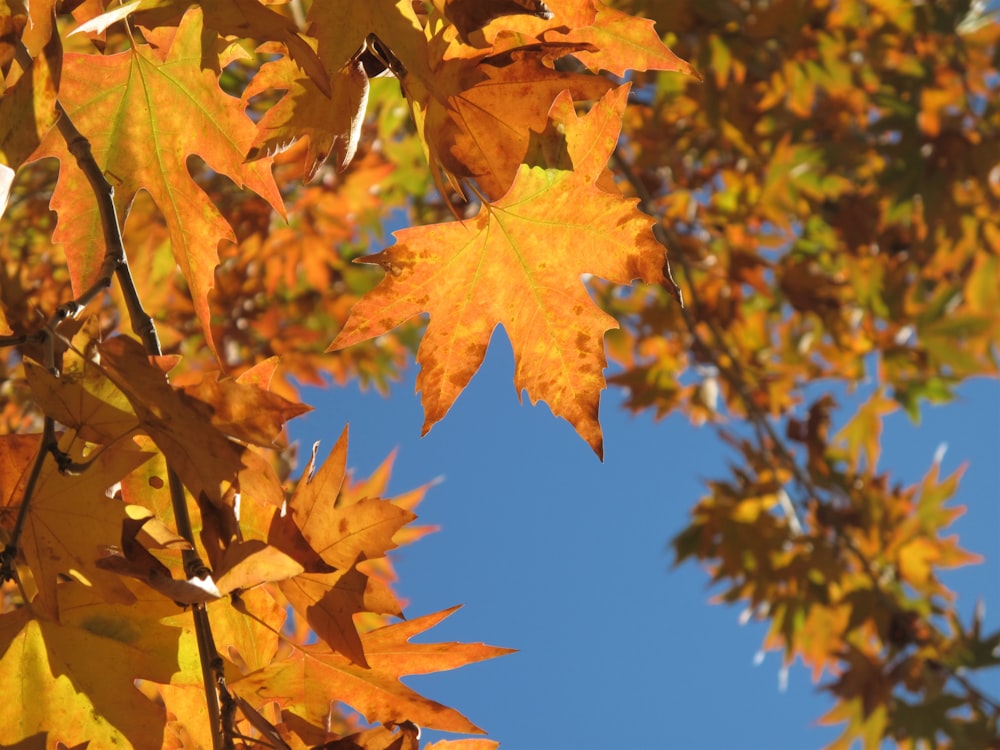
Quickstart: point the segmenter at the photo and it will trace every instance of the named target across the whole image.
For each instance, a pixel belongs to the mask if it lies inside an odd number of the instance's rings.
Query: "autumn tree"
[[[135,0],[125,3],[0,0],[0,301],[3,359],[0,519],[5,600],[0,618],[0,681],[22,689],[0,705],[3,742],[22,747],[417,747],[417,725],[465,734],[481,731],[459,713],[410,691],[400,676],[445,670],[506,652],[483,644],[411,644],[451,611],[402,619],[387,551],[421,536],[413,511],[426,488],[385,499],[386,470],[364,481],[348,475],[346,430],[325,460],[313,455],[296,481],[284,424],[305,411],[297,386],[355,379],[385,389],[415,351],[427,430],[444,416],[479,367],[496,324],[504,327],[516,353],[515,385],[571,423],[599,457],[603,449],[598,413],[607,346],[630,407],[716,426],[734,449],[733,475],[713,480],[674,545],[679,560],[701,560],[727,600],[771,623],[767,645],[807,664],[836,699],[827,720],[846,724],[841,744],[993,747],[1000,707],[977,687],[976,670],[993,666],[1000,638],[960,619],[936,571],[976,559],[944,531],[959,509],[946,505],[958,482],[931,469],[919,487],[900,488],[879,465],[881,417],[900,406],[915,416],[973,375],[995,374],[998,315],[998,27],[977,3],[803,0],[603,3],[598,0],[372,0],[368,3]],[[866,377],[877,384],[840,433],[830,434],[837,402],[806,387],[817,382],[854,384]],[[382,227],[402,215],[412,226],[387,241]],[[474,738],[436,745],[472,750],[496,745]],[[334,701],[353,707],[370,726],[337,713]]]
[[[713,479],[673,544],[678,561],[697,560],[706,565],[721,601],[739,604],[770,626],[766,645],[807,666],[836,701],[823,721],[845,726],[837,747],[879,747],[886,738],[904,747],[996,747],[1000,704],[980,689],[979,673],[997,665],[1000,633],[984,633],[979,613],[963,623],[938,572],[977,560],[946,529],[962,508],[949,505],[960,475],[941,476],[935,462],[918,485],[904,488],[879,462],[883,418],[902,408],[917,422],[922,410],[950,400],[964,380],[996,375],[1000,309],[1000,96],[1000,25],[985,3],[883,1],[635,2],[621,6],[654,17],[677,53],[696,67],[704,80],[636,73],[632,86],[649,94],[629,108],[614,166],[644,210],[660,218],[655,233],[666,245],[686,306],[678,306],[669,289],[632,295],[599,294],[605,308],[626,322],[610,349],[624,369],[610,380],[627,389],[629,409],[686,413],[694,424],[714,424],[733,451],[732,473]],[[836,401],[845,391],[853,403],[845,414]]]

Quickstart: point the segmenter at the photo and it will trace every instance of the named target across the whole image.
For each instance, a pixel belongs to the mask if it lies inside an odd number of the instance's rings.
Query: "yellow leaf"
[[[572,173],[522,166],[510,191],[496,204],[486,204],[471,221],[400,231],[396,246],[363,260],[381,265],[387,272],[384,281],[358,303],[330,349],[340,348],[381,335],[419,314],[429,311],[431,319],[416,357],[422,368],[417,380],[425,411],[424,433],[445,414],[481,364],[495,325],[502,322],[511,340],[516,358],[515,387],[519,395],[525,388],[533,403],[544,399],[555,414],[568,420],[600,457],[604,454],[597,410],[601,391],[605,387],[603,334],[618,323],[595,306],[579,276],[587,272],[620,284],[639,278],[653,284],[661,279],[665,250],[652,238],[651,221],[636,209],[635,202],[607,194]]]

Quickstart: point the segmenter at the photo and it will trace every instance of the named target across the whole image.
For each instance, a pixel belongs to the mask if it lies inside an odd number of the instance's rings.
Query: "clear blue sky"
[[[822,747],[840,733],[814,723],[830,706],[801,666],[791,668],[786,691],[779,690],[780,657],[774,652],[754,665],[765,630],[763,624],[738,625],[738,609],[707,604],[706,574],[693,564],[672,570],[667,540],[684,526],[689,507],[703,493],[702,479],[721,476],[731,455],[708,428],[696,429],[678,416],[659,423],[623,412],[617,391],[606,392],[602,411],[607,459],[602,465],[566,423],[555,419],[545,407],[519,406],[512,386],[513,360],[505,335],[497,332],[482,369],[446,419],[420,440],[421,408],[413,392],[414,368],[387,399],[352,387],[307,391],[303,398],[317,410],[290,425],[306,456],[313,440],[322,440],[321,456],[331,448],[345,421],[351,428],[349,464],[365,477],[396,446],[399,452],[390,490],[399,493],[440,476],[445,480],[427,494],[418,522],[440,525],[443,529],[396,554],[400,593],[409,600],[408,617],[463,603],[460,611],[428,634],[428,640],[480,641],[520,649],[517,654],[435,676],[405,678],[412,687],[466,714],[508,750],[666,749],[677,750],[797,750]],[[986,598],[988,630],[1000,626],[1000,487],[1000,389],[995,381],[980,381],[965,388],[959,404],[927,410],[918,429],[901,412],[888,418],[882,466],[907,484],[920,479],[942,441],[949,445],[942,467],[949,473],[965,460],[971,461],[957,499],[970,510],[955,526],[966,548],[987,554],[987,563],[948,574],[945,581],[959,592],[960,609],[968,616],[978,597]],[[1000,676],[981,684],[1000,695]]]

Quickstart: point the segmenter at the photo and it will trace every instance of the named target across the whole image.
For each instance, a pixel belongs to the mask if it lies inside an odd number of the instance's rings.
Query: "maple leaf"
[[[408,639],[429,629],[453,613],[457,606],[437,613],[394,624],[363,634],[361,638],[371,668],[362,667],[323,645],[300,646],[287,658],[274,663],[233,683],[233,688],[243,695],[253,694],[259,701],[276,700],[286,709],[317,725],[324,724],[331,701],[343,701],[364,715],[369,722],[400,724],[409,721],[423,727],[452,732],[481,734],[481,730],[458,712],[417,694],[399,681],[400,676],[443,671],[506,654],[513,650],[481,644],[444,643],[430,644],[413,644]]]
[[[243,674],[263,668],[271,663],[279,649],[281,629],[286,617],[284,607],[279,605],[265,586],[241,592],[238,600],[222,600],[212,603],[208,607],[214,638],[222,653],[232,662],[238,665]],[[177,623],[181,624],[185,621],[178,616]]]
[[[347,570],[328,573],[308,571],[278,584],[281,592],[296,611],[301,614],[318,637],[332,648],[360,666],[369,666],[354,615],[372,613],[402,617],[402,611],[395,596],[385,583],[364,573],[355,566]]]
[[[348,506],[368,496],[382,496],[387,493],[389,479],[396,454],[394,450],[369,476],[362,480],[349,477],[341,489],[339,504]],[[410,544],[429,534],[439,530],[439,526],[427,525],[416,526],[410,523],[397,531],[392,537],[393,543],[398,547]],[[411,512],[421,503],[428,489],[439,483],[440,477],[414,489],[391,498],[393,503]],[[397,580],[390,558],[385,557],[378,559],[365,561],[365,569],[390,584]]]
[[[411,722],[395,727],[396,731],[387,727],[379,726],[349,735],[330,742],[324,745],[324,750],[418,750],[420,729]]]
[[[48,54],[41,54],[32,60],[31,66],[25,71],[8,88],[0,78],[0,217],[4,213],[16,171],[37,147],[56,119],[56,85]],[[0,25],[4,20],[4,16],[0,16]]]
[[[470,738],[472,739],[448,740],[442,740],[426,746],[424,750],[498,750],[500,743],[495,741],[481,738]]]
[[[312,549],[329,565],[342,569],[351,567],[360,555],[367,559],[383,556],[385,552],[394,547],[392,537],[398,529],[416,518],[414,514],[381,498],[364,497],[349,505],[342,506],[337,503],[345,478],[348,432],[345,428],[324,464],[316,472],[312,462],[287,503],[291,518]]]
[[[392,538],[400,528],[414,519],[415,515],[385,499],[368,497],[338,508],[336,501],[344,481],[348,438],[346,428],[323,465],[315,474],[313,461],[288,501],[288,513],[274,516],[268,541],[304,566],[304,572],[279,584],[281,591],[327,644],[363,665],[367,663],[352,615],[366,611],[401,616],[398,603],[386,585],[357,569],[358,562],[382,557],[396,545]]]
[[[554,16],[545,3],[539,0],[432,0],[433,6],[453,24],[464,38],[468,37],[472,32],[485,26],[498,18],[506,18],[512,15],[528,15],[545,20],[550,19]]]
[[[309,13],[311,33],[317,38],[318,54],[330,71],[339,70],[362,50],[369,35],[374,34],[399,58],[407,71],[426,71],[428,66],[425,35],[412,3],[408,0],[371,0],[361,3],[350,0],[330,0],[326,2],[312,4]]]
[[[883,415],[890,414],[898,408],[898,402],[885,396],[881,391],[877,391],[863,404],[858,409],[856,413],[835,438],[846,442],[852,467],[857,468],[863,458],[869,472],[874,473],[876,469],[883,424]]]
[[[414,108],[418,126],[426,142],[430,159],[458,178],[473,178],[484,196],[497,199],[508,190],[527,150],[532,132],[545,128],[552,102],[561,91],[569,90],[575,100],[594,100],[605,94],[612,85],[610,81],[600,77],[558,71],[544,65],[547,52],[514,50],[505,61],[490,59],[491,64],[473,59],[444,60],[438,69],[432,85],[425,89],[406,76],[403,81]]]
[[[162,369],[152,363],[141,345],[128,337],[115,337],[100,345],[99,350],[104,370],[130,402],[143,428],[151,437],[196,499],[203,493],[212,503],[223,504],[223,498],[235,480],[241,466],[241,448],[210,423],[212,416],[212,407],[171,388]],[[171,358],[160,358],[167,363]]]
[[[270,88],[287,91],[280,100],[267,110],[257,125],[257,134],[249,154],[250,159],[273,155],[303,137],[308,139],[303,172],[307,180],[312,178],[319,167],[332,151],[336,152],[334,165],[338,171],[343,170],[352,159],[356,150],[367,103],[369,83],[362,65],[357,59],[350,60],[331,76],[330,93],[326,94],[310,79],[297,75],[287,57],[263,65],[242,94],[244,102]]]
[[[0,723],[4,728],[3,744],[15,743],[42,735],[47,748],[66,747],[89,741],[91,747],[151,748],[161,746],[165,719],[162,708],[146,698],[133,684],[139,678],[166,682],[177,668],[176,643],[179,630],[148,622],[136,622],[134,614],[124,618],[102,602],[85,610],[77,610],[70,625],[32,618],[28,608],[0,616],[0,679],[6,685],[18,688],[5,690],[4,700],[0,702]],[[155,635],[156,649],[147,648],[153,640]],[[144,635],[139,627],[148,629]]]
[[[182,392],[211,407],[211,422],[222,432],[241,441],[267,448],[273,447],[288,420],[311,411],[311,407],[291,401],[266,389],[234,379],[227,378],[219,379],[205,376],[197,383],[181,387]]]
[[[204,16],[205,26],[218,31],[220,35],[279,42],[288,50],[289,56],[322,92],[329,93],[329,82],[322,62],[309,42],[300,32],[292,20],[257,0],[214,0],[201,6]],[[143,0],[136,12],[137,21],[145,26],[156,27],[182,17],[191,4],[183,0]]]
[[[627,84],[608,91],[596,105],[584,115],[578,117],[573,99],[569,91],[563,91],[556,97],[549,112],[549,122],[544,130],[531,133],[528,151],[523,159],[526,164],[573,171],[584,180],[593,182],[604,191],[614,195],[621,194],[615,183],[614,176],[608,166],[608,156],[616,148],[621,127],[622,118],[626,110],[630,85]]]
[[[75,430],[82,439],[105,445],[121,437],[137,426],[138,420],[127,398],[107,376],[97,363],[88,358],[88,352],[92,352],[100,337],[100,321],[96,316],[87,319],[73,338],[71,348],[64,352],[58,378],[36,362],[24,360],[25,374],[36,399],[46,414],[62,424]]]
[[[603,333],[618,324],[594,305],[579,277],[587,272],[616,283],[629,283],[636,277],[653,284],[661,280],[665,252],[650,233],[651,220],[636,209],[636,202],[604,192],[594,185],[598,164],[606,161],[614,141],[606,135],[606,108],[617,106],[611,93],[595,107],[596,115],[563,121],[570,158],[586,165],[582,174],[522,165],[509,192],[496,203],[486,203],[470,221],[399,231],[395,246],[360,261],[380,264],[388,273],[379,286],[359,301],[330,349],[342,348],[382,334],[418,314],[429,312],[431,319],[416,357],[422,368],[417,380],[425,411],[424,434],[443,417],[481,364],[494,327],[501,322],[512,342],[516,365],[514,385],[519,395],[526,389],[533,403],[544,399],[555,414],[568,420],[600,457],[604,452],[597,414],[605,364]],[[556,111],[569,114],[564,106]]]
[[[593,72],[605,70],[619,77],[625,76],[628,71],[658,70],[679,72],[698,78],[697,74],[689,64],[678,57],[663,44],[655,30],[653,21],[634,17],[605,5],[598,0],[592,0],[588,3],[596,12],[592,24],[574,26],[567,32],[551,31],[543,35],[544,41],[559,41],[587,45],[584,49],[574,52],[573,56]]]
[[[210,331],[209,291],[213,287],[219,241],[235,241],[233,230],[188,172],[187,157],[198,154],[210,167],[265,198],[277,211],[282,211],[282,201],[270,172],[270,160],[243,163],[254,137],[254,125],[245,114],[239,99],[227,95],[219,88],[217,62],[203,53],[201,10],[196,7],[186,13],[168,49],[160,50],[141,44],[126,52],[108,56],[66,54],[59,94],[61,103],[80,131],[89,139],[95,160],[115,188],[115,203],[122,218],[139,190],[148,191],[163,215],[169,230],[174,255],[191,291],[196,312],[205,332]],[[75,290],[79,292],[92,282],[104,256],[100,215],[93,192],[59,134],[52,131],[32,158],[54,156],[61,161],[60,176],[50,205],[60,215],[53,241],[64,245]]]
[[[122,445],[107,447],[92,455],[82,455],[80,443],[70,444],[70,458],[79,463],[86,463],[86,469],[75,475],[60,472],[52,460],[45,462],[34,488],[20,546],[26,562],[33,574],[39,590],[37,604],[53,615],[56,611],[56,592],[60,575],[70,575],[88,585],[98,586],[109,602],[130,602],[135,599],[117,577],[99,567],[98,560],[102,548],[119,544],[123,524],[129,516],[125,504],[107,497],[106,491],[123,477],[149,459],[153,454]],[[24,481],[30,464],[18,463],[26,448],[24,439],[6,435],[0,443],[1,466],[12,471],[0,475],[0,499],[9,508],[19,507],[23,500]],[[31,436],[31,440],[38,446],[38,436]]]
[[[579,100],[597,99],[612,85],[603,78],[555,70],[546,63],[573,50],[573,42],[560,42],[540,51],[533,39],[524,49],[516,43],[503,50],[503,57],[491,57],[492,47],[476,47],[460,44],[455,31],[444,30],[428,39],[431,29],[423,30],[409,3],[382,1],[362,4],[332,2],[313,5],[310,13],[322,58],[335,65],[344,65],[354,57],[371,32],[398,63],[393,71],[398,76],[412,108],[431,165],[440,165],[449,176],[476,178],[482,193],[497,198],[508,189],[526,148],[530,130],[543,127],[549,107],[558,92],[569,88]],[[300,126],[309,123],[304,96]],[[343,129],[343,112],[337,114],[337,129]],[[281,119],[290,119],[290,104]],[[353,111],[354,96],[346,110]]]
[[[13,435],[4,435],[0,442],[0,528],[7,532],[13,529],[22,492],[26,469],[35,458],[38,452],[40,444],[40,435]]]
[[[259,540],[247,540],[229,545],[225,550],[220,562],[215,569],[218,590],[223,594],[236,590],[248,589],[266,582],[281,581],[303,573],[303,566],[278,549]]]

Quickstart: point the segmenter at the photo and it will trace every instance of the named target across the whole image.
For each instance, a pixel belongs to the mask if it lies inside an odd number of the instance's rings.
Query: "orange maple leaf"
[[[481,364],[493,329],[500,322],[507,330],[516,356],[515,389],[526,390],[533,403],[544,399],[555,414],[568,420],[599,456],[604,456],[598,414],[600,391],[605,387],[603,333],[618,323],[594,305],[579,277],[586,272],[620,284],[639,278],[651,284],[661,281],[665,250],[651,235],[652,220],[637,210],[636,203],[600,190],[594,183],[600,173],[595,165],[606,162],[615,141],[607,137],[606,111],[622,102],[613,91],[585,119],[561,106],[570,161],[586,165],[580,173],[522,165],[509,192],[497,202],[485,204],[471,221],[397,231],[397,245],[360,261],[381,265],[388,273],[382,283],[358,302],[330,349],[342,348],[382,334],[424,311],[432,317],[416,357],[422,368],[417,380],[425,411],[424,433],[444,416]],[[591,138],[578,137],[592,130]]]
[[[310,411],[311,407],[291,401],[266,389],[234,379],[208,375],[198,382],[181,388],[184,393],[211,407],[211,423],[227,435],[247,443],[267,448],[275,447],[287,421]]]
[[[100,320],[95,316],[86,320],[72,339],[72,347],[63,353],[59,377],[54,375],[41,365],[29,359],[24,360],[25,376],[32,388],[35,399],[46,415],[55,419],[63,425],[76,431],[81,439],[105,445],[120,438],[138,425],[138,419],[126,397],[106,375],[100,366],[87,356],[100,341]]]
[[[256,132],[239,99],[227,95],[219,88],[218,60],[204,54],[202,46],[202,16],[198,7],[187,12],[167,50],[139,44],[129,51],[109,56],[67,54],[65,58],[59,95],[62,105],[91,145],[94,158],[115,189],[115,201],[121,221],[139,189],[151,194],[168,226],[174,255],[190,288],[198,317],[211,343],[208,295],[214,284],[214,272],[219,260],[217,249],[220,241],[235,241],[233,230],[188,172],[187,159],[198,154],[214,170],[264,197],[278,212],[283,211],[283,203],[270,171],[270,160],[243,163]],[[101,222],[94,194],[58,132],[51,131],[33,158],[52,156],[61,160],[60,176],[50,205],[60,215],[53,241],[64,245],[74,288],[79,292],[92,282],[105,254]]]
[[[658,70],[679,72],[697,77],[697,73],[688,63],[682,60],[663,44],[655,30],[653,21],[632,16],[605,5],[597,0],[580,4],[591,5],[596,14],[592,24],[572,28],[567,32],[565,28],[545,33],[542,37],[548,42],[569,42],[586,45],[584,49],[574,52],[573,56],[593,72],[605,70],[617,76],[625,76],[628,71]]]
[[[412,100],[417,126],[425,140],[430,159],[458,178],[474,178],[482,194],[491,199],[499,198],[508,190],[528,148],[531,134],[545,128],[552,102],[561,91],[569,90],[576,100],[594,100],[605,94],[613,84],[603,77],[557,71],[545,65],[547,52],[514,50],[508,60],[449,59],[442,61],[431,87],[424,89],[419,81],[404,77],[403,84]]]
[[[337,503],[345,475],[348,433],[345,429],[326,462],[314,474],[312,461],[288,502],[289,513],[273,517],[268,541],[298,561],[305,569],[303,573],[279,583],[281,591],[327,644],[360,665],[368,664],[352,616],[362,612],[401,615],[399,604],[385,583],[357,569],[358,562],[380,558],[397,544],[392,540],[397,531],[415,518],[414,514],[388,500],[368,496],[350,504]]]
[[[303,173],[310,180],[331,151],[336,151],[334,166],[339,170],[344,169],[355,153],[366,108],[369,87],[368,79],[360,62],[352,59],[331,76],[329,96],[309,78],[298,74],[292,61],[285,57],[260,67],[243,94],[244,102],[268,89],[286,90],[286,94],[266,112],[257,125],[258,131],[249,157],[255,159],[263,155],[270,156],[284,149],[300,138],[308,138]]]
[[[331,0],[327,2],[312,4],[309,13],[310,28],[318,43],[318,54],[329,70],[337,71],[360,52],[369,34],[375,34],[402,63],[408,72],[427,68],[426,39],[413,3],[396,0],[369,0],[365,2],[350,0]]]
[[[400,676],[443,671],[510,653],[511,649],[485,645],[456,643],[414,644],[409,639],[429,629],[454,612],[457,606],[443,611],[377,629],[360,636],[371,668],[365,668],[323,645],[298,646],[293,654],[232,683],[236,692],[245,696],[252,695],[260,702],[276,700],[286,709],[301,716],[314,725],[322,726],[328,714],[330,701],[342,701],[363,714],[368,721],[399,724],[408,721],[424,727],[459,733],[483,733],[480,729],[458,712],[418,694],[400,682]]]
[[[288,52],[289,57],[322,91],[329,93],[329,82],[321,60],[307,40],[300,32],[292,19],[256,0],[214,0],[199,6],[204,14],[204,25],[215,30],[223,37],[251,38],[260,41],[272,40],[281,44]],[[136,12],[137,21],[144,27],[164,26],[183,16],[191,4],[185,0],[144,0]]]

